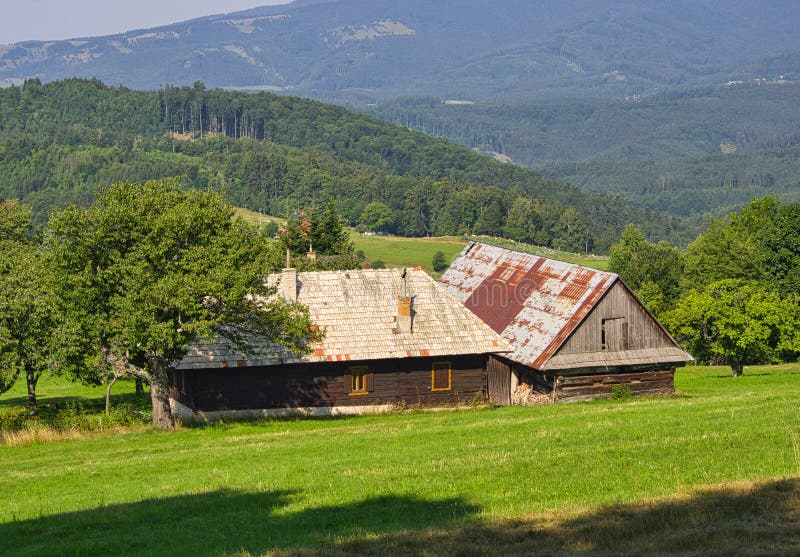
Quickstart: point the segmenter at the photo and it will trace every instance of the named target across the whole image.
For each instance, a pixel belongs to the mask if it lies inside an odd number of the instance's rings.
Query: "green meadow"
[[[442,555],[622,555],[798,555],[800,542],[800,365],[747,368],[744,376],[734,380],[726,368],[694,367],[678,370],[676,397],[539,406],[402,412],[376,416],[185,425],[174,433],[160,433],[140,424],[112,433],[55,434],[47,439],[8,433],[0,447],[0,555],[285,555]],[[103,389],[76,386],[46,377],[41,384],[41,404],[58,406],[79,398],[98,412]],[[24,403],[20,387],[0,397],[0,415]],[[135,403],[131,384],[125,382],[114,398]]]
[[[351,237],[356,251],[363,251],[365,256],[372,261],[381,260],[388,267],[413,267],[420,266],[433,275],[432,260],[437,250],[443,252],[449,265],[466,245],[468,240],[463,237],[408,238],[388,235],[364,235],[351,228]],[[586,266],[606,271],[608,264],[608,258],[604,256],[584,255],[550,249],[498,238],[477,237],[469,238],[507,248],[553,259]],[[283,222],[280,218],[262,214],[242,208],[236,208],[237,214],[250,223],[262,226],[268,222]]]

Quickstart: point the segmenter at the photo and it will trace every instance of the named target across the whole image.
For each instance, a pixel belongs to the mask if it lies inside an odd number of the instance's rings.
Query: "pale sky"
[[[0,0],[0,45],[29,40],[52,40],[113,34],[138,29],[158,26],[207,15],[232,12],[267,5],[288,3],[292,0]]]

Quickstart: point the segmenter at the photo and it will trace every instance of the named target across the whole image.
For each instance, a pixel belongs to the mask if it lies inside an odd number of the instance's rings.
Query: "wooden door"
[[[488,387],[488,394],[489,400],[499,405],[511,405],[511,370],[509,365],[493,357],[490,357],[487,365]]]

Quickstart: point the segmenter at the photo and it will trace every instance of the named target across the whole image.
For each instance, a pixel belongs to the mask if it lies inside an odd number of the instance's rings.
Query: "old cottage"
[[[307,306],[314,323],[325,331],[325,339],[312,347],[311,354],[297,355],[269,342],[256,340],[258,356],[248,356],[237,351],[223,339],[195,343],[173,373],[170,393],[174,411],[186,417],[197,416],[213,419],[234,413],[240,415],[273,415],[300,413],[316,415],[381,411],[398,404],[421,405],[443,405],[485,400],[488,392],[487,363],[490,355],[511,351],[511,347],[469,310],[444,292],[444,288],[419,269],[360,270],[327,272],[301,272],[289,268],[270,278],[282,296]]]
[[[616,274],[592,269],[479,243],[470,243],[439,280],[447,291],[512,345],[513,352],[492,357],[488,372],[491,398],[502,404],[511,404],[515,393],[523,393],[526,386],[547,395],[554,401],[581,400],[610,395],[615,385],[628,385],[633,394],[666,394],[674,392],[674,369],[691,359]]]

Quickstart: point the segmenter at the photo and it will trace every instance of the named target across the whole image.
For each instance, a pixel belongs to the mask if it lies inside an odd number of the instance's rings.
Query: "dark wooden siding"
[[[490,357],[487,366],[488,394],[488,398],[493,402],[500,405],[511,405],[511,369],[509,364],[495,357]]]
[[[621,373],[605,375],[561,376],[555,377],[553,401],[557,402],[564,402],[588,400],[596,398],[610,398],[613,394],[613,388],[618,385],[628,385],[633,396],[650,396],[669,395],[674,392],[674,368],[664,371],[651,371],[635,373]]]
[[[617,282],[558,351],[556,355],[613,351],[651,349],[676,346],[660,326],[641,306],[621,282]],[[606,342],[605,349],[602,343],[604,335]],[[605,323],[605,335],[602,334]]]
[[[476,396],[485,401],[487,389],[486,367],[487,356],[393,359],[364,362],[343,362],[257,367],[192,370],[185,371],[187,390],[184,398],[193,409],[207,411],[328,406],[361,406],[402,402],[411,405],[444,405],[472,401]],[[363,394],[350,394],[347,380],[352,366],[367,366],[370,374],[370,392]],[[451,390],[431,391],[433,362],[450,362],[452,367]]]
[[[633,396],[652,396],[671,395],[674,391],[674,376],[675,368],[657,369],[624,373],[622,372],[600,374],[596,373],[587,375],[555,375],[543,373],[527,368],[517,370],[520,380],[532,386],[536,391],[548,394],[554,402],[569,402],[589,400],[596,398],[608,398],[612,396],[612,390],[616,385],[627,384],[630,388]]]

